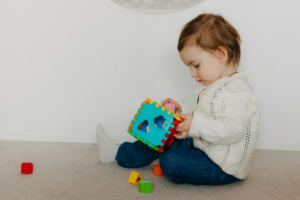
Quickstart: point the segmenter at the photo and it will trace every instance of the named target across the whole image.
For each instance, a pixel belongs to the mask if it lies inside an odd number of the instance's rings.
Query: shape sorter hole
[[[163,128],[165,126],[166,122],[165,118],[163,116],[159,116],[154,119],[154,123],[157,128]]]
[[[149,132],[149,124],[147,120],[146,120],[142,122],[138,127],[139,130],[147,133]]]

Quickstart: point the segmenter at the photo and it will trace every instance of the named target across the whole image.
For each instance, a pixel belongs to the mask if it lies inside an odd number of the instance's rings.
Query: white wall
[[[124,8],[109,0],[87,0],[83,1],[63,0],[40,1],[36,0],[19,1],[15,0],[0,1],[0,140],[42,141],[65,142],[96,143],[95,131],[98,123],[102,123],[109,134],[121,140],[134,140],[126,131],[129,124],[141,103],[148,97],[159,102],[167,97],[171,97],[183,103],[192,104],[194,99],[194,90],[196,83],[190,76],[190,70],[182,64],[176,49],[178,36],[183,25],[204,11],[222,15],[239,31],[243,41],[240,71],[244,71],[257,96],[262,115],[260,123],[260,135],[257,147],[263,149],[300,150],[300,93],[297,87],[300,83],[299,74],[300,70],[299,41],[300,29],[299,23],[300,15],[300,2],[296,0],[279,1],[269,0],[262,1],[218,0],[207,0],[191,8],[181,11],[163,14],[145,13]]]

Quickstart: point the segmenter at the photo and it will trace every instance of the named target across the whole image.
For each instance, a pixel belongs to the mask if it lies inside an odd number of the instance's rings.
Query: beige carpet
[[[300,199],[300,152],[257,150],[253,160],[250,174],[246,180],[223,186],[197,186],[186,184],[176,184],[168,180],[165,176],[161,177],[152,176],[152,165],[137,169],[127,169],[119,167],[116,163],[112,164],[101,164],[98,158],[97,145],[93,144],[61,143],[39,142],[30,142],[0,141],[0,200],[91,200],[98,199],[144,199],[142,200],[167,199],[174,200],[179,199],[190,200],[194,199],[229,200],[246,200],[251,199],[273,200]],[[144,179],[150,180],[153,184],[153,193],[147,194],[139,193],[137,185],[132,185],[127,182],[129,175],[132,170],[140,173]],[[30,175],[24,175],[20,173],[20,167],[22,162],[32,162],[34,165],[34,172]]]

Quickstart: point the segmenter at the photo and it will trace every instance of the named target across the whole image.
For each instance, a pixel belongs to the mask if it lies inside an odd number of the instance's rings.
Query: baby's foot
[[[104,163],[111,163],[115,162],[115,157],[117,153],[118,149],[120,145],[114,144],[106,134],[105,132],[102,124],[98,124],[96,134],[97,139],[98,143],[99,157],[101,162]]]

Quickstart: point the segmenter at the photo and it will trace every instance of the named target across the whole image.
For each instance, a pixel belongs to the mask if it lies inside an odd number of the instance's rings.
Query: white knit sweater
[[[202,82],[196,90],[196,102],[193,107],[181,104],[183,114],[188,114],[193,115],[193,119],[191,125],[188,135],[193,138],[194,147],[198,148],[205,152],[211,160],[221,167],[223,171],[240,179],[245,179],[249,173],[250,161],[255,149],[259,131],[259,124],[260,112],[256,102],[256,98],[243,72],[239,72],[229,77],[223,77],[214,82],[210,86],[205,86]],[[197,103],[198,95],[200,101]]]

